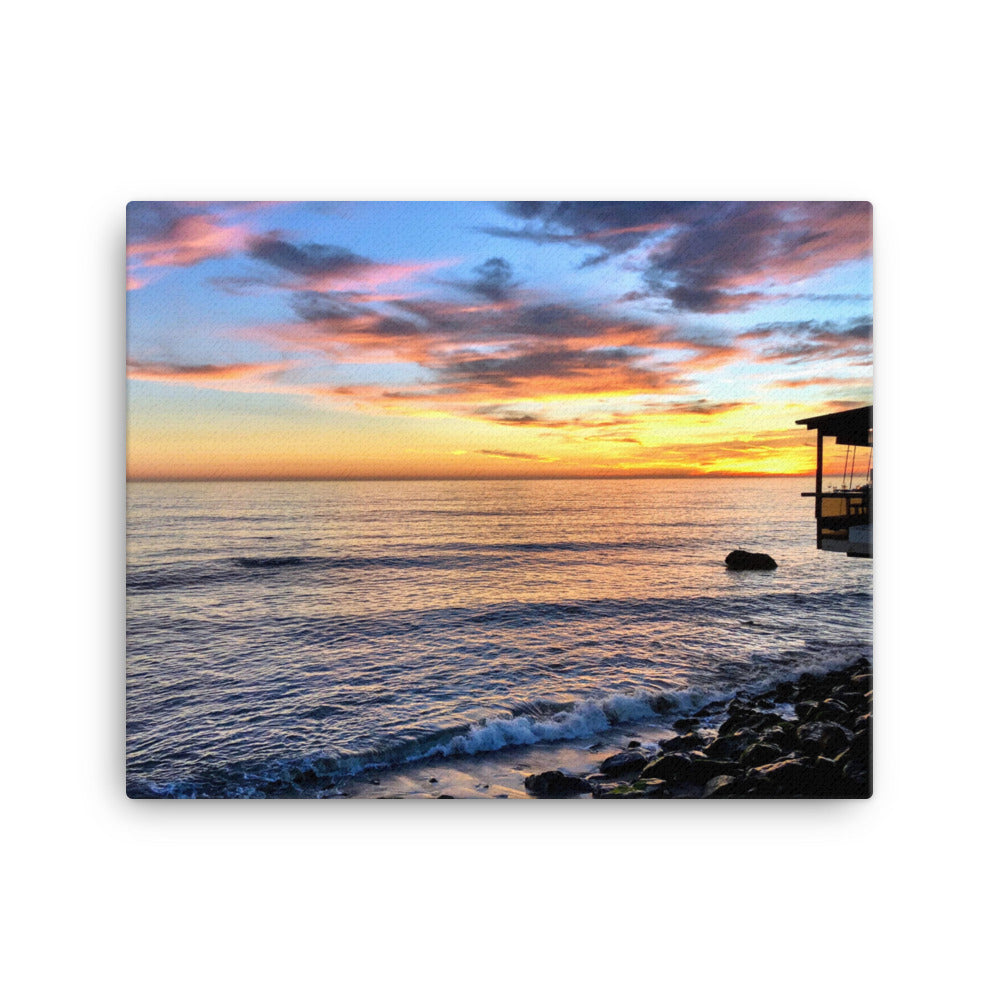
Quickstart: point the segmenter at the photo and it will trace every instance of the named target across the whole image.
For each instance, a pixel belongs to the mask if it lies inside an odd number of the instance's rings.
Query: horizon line
[[[126,483],[240,482],[461,482],[484,481],[552,481],[620,479],[666,479],[689,480],[718,479],[769,479],[814,478],[814,472],[794,473],[732,473],[676,474],[613,474],[591,475],[449,476],[233,476],[207,477],[203,476],[175,477],[126,477]]]

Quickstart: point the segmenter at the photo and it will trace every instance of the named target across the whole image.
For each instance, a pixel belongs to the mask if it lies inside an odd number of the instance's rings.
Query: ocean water
[[[279,797],[358,793],[423,764],[467,770],[531,751],[558,765],[589,744],[632,727],[651,732],[715,699],[871,655],[873,562],[815,550],[809,479],[721,479],[129,484],[127,509],[126,785],[131,796]],[[770,553],[779,564],[771,573],[732,573],[723,560],[736,546]]]

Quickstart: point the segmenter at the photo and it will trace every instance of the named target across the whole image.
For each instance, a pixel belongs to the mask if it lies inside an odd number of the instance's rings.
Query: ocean
[[[126,785],[131,797],[520,797],[527,772],[556,767],[583,772],[633,738],[644,744],[672,733],[672,722],[708,703],[872,655],[872,561],[815,549],[811,479],[735,479],[512,480],[484,481],[131,483],[127,489]],[[723,559],[737,547],[772,554],[779,568],[768,572],[728,572]]]

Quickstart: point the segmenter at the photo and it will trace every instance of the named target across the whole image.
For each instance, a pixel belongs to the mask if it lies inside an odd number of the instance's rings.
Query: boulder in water
[[[740,549],[730,552],[725,561],[728,569],[737,571],[772,570],[777,568],[777,564],[772,557],[764,553],[753,553]]]

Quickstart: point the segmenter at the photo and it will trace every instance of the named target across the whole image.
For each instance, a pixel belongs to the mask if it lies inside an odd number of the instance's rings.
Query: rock
[[[819,702],[814,700],[798,701],[794,707],[796,716],[804,722],[809,721],[819,709]]]
[[[670,783],[680,782],[686,779],[691,766],[690,755],[682,753],[672,753],[659,758],[651,762],[642,771],[642,778],[661,778]]]
[[[759,794],[771,798],[800,797],[816,797],[820,798],[837,797],[836,792],[813,765],[803,759],[784,759],[752,769],[748,774],[748,779],[758,785]]]
[[[636,740],[631,740],[627,745],[627,749],[636,749],[641,747],[640,741]]]
[[[753,730],[758,730],[775,725],[782,722],[782,717],[774,713],[760,713],[753,710],[749,710],[731,717],[717,729],[720,736],[726,736],[740,729]]]
[[[837,722],[845,725],[851,721],[851,712],[845,703],[837,699],[828,698],[821,702],[810,721],[828,721]]]
[[[752,553],[738,548],[730,553],[725,560],[728,569],[736,571],[772,570],[777,568],[777,563],[769,555],[761,553]]]
[[[679,733],[686,733],[699,728],[700,724],[700,719],[688,717],[675,720],[672,727]]]
[[[633,750],[627,750],[605,759],[600,766],[601,772],[610,776],[617,776],[637,772],[643,768],[648,762],[648,758],[640,752]]]
[[[658,744],[661,750],[669,753],[701,748],[708,742],[704,737],[693,733],[689,733],[684,735],[666,739],[660,740]]]
[[[776,745],[786,752],[793,749],[797,742],[795,733],[796,727],[795,723],[785,720],[780,723],[759,731],[760,742]]]
[[[583,779],[565,774],[558,770],[529,775],[524,780],[525,789],[532,795],[541,798],[561,798],[592,793],[592,786]]]
[[[724,760],[737,760],[747,748],[758,740],[758,735],[751,731],[738,731],[738,732],[719,737],[705,747],[704,752],[709,758]]]
[[[731,764],[710,758],[697,751],[687,754],[670,754],[656,760],[647,765],[642,772],[641,778],[662,778],[670,784],[686,783],[704,785],[712,778],[732,768]]]
[[[438,783],[438,779],[434,777],[429,778],[429,783]]]
[[[706,785],[703,794],[703,798],[726,798],[731,797],[737,792],[739,785],[739,779],[733,775],[727,774],[722,774],[711,779]]]
[[[833,757],[840,753],[852,743],[854,735],[851,731],[842,725],[832,722],[809,722],[798,727],[796,734],[803,753],[810,755],[820,755]]]
[[[740,756],[738,761],[743,767],[752,768],[773,762],[782,756],[784,752],[782,748],[774,744],[762,743],[751,744]]]
[[[778,701],[783,702],[787,702],[794,696],[795,688],[791,682],[781,682],[773,690],[773,697]]]
[[[454,799],[454,796],[446,794],[442,794],[435,797],[438,799]]]

